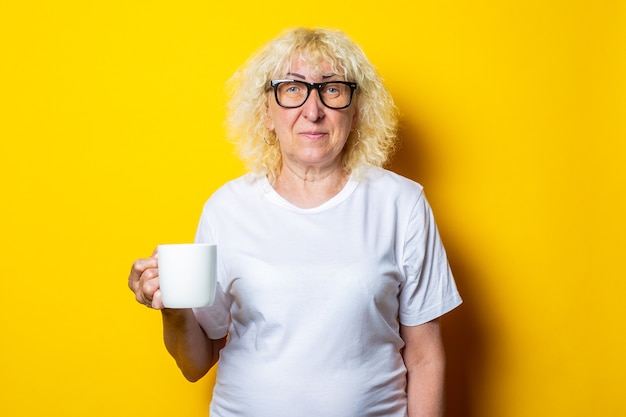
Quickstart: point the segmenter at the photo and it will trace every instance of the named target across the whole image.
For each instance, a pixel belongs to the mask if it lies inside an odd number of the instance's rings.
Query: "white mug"
[[[158,246],[158,269],[160,288],[163,303],[166,308],[191,308],[208,306],[212,304],[215,296],[216,278],[216,245],[207,244],[186,243],[188,244],[167,244]]]

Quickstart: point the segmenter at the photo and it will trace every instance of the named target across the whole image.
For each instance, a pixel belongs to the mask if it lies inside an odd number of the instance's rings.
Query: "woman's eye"
[[[329,85],[325,87],[324,92],[325,95],[333,96],[337,96],[341,94],[342,94],[343,90],[340,88],[341,86],[334,84],[336,85]]]
[[[295,83],[290,83],[292,84],[288,84],[284,85],[282,91],[286,94],[293,95],[297,95],[302,94],[302,86],[299,85]]]

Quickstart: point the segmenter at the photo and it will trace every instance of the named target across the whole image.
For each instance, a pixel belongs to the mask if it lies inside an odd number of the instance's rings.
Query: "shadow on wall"
[[[442,328],[447,357],[446,386],[446,417],[479,417],[476,405],[486,384],[485,371],[487,364],[486,339],[486,323],[481,322],[477,306],[479,302],[478,287],[479,278],[476,271],[464,254],[462,237],[454,235],[454,231],[446,229],[445,220],[438,216],[435,209],[435,214],[452,270],[464,303],[458,308],[442,317]],[[434,157],[427,149],[427,144],[434,139],[423,134],[418,126],[403,120],[400,133],[401,142],[397,152],[389,168],[393,171],[420,183],[428,188],[429,180],[436,177],[436,170],[445,169],[445,155]]]

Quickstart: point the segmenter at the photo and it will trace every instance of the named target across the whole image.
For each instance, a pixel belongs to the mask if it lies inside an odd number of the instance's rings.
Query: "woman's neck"
[[[297,206],[303,208],[311,208],[316,207],[324,203],[339,193],[345,185],[348,177],[342,165],[335,165],[326,169],[319,169],[310,167],[303,168],[284,163],[280,173],[272,185],[276,192],[288,201]]]

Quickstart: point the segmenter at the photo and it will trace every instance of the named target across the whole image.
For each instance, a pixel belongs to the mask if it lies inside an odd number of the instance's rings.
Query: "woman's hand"
[[[133,291],[138,302],[151,308],[160,310],[164,308],[159,287],[158,270],[158,255],[156,249],[150,258],[144,258],[136,260],[132,266],[128,281],[129,288]]]

